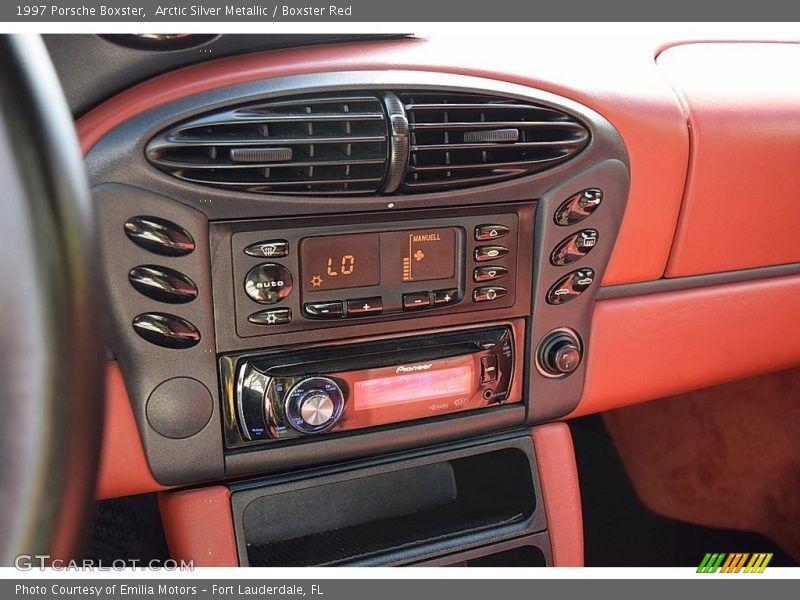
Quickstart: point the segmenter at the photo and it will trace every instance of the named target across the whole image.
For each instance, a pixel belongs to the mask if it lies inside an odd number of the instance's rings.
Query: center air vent
[[[147,158],[161,169],[185,181],[257,193],[344,194],[377,192],[384,181],[388,153],[387,124],[382,100],[374,95],[360,94],[299,98],[261,103],[210,114],[183,123],[157,136],[147,146]]]
[[[413,193],[478,186],[539,172],[564,162],[576,155],[589,144],[589,131],[580,121],[557,109],[530,102],[495,96],[427,91],[404,93],[386,91],[284,98],[215,112],[186,121],[156,136],[147,146],[147,158],[158,168],[184,181],[255,193],[340,195],[344,194]]]
[[[567,160],[582,150],[589,142],[589,132],[580,122],[557,110],[521,101],[476,95],[452,95],[432,93],[418,93],[402,95],[410,125],[411,151],[405,186],[411,191],[431,191],[479,185],[517,177],[549,168]]]

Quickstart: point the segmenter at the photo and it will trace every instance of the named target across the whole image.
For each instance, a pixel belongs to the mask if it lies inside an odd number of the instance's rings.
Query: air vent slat
[[[545,115],[552,115],[554,118],[569,119],[565,114],[550,108],[543,107],[511,101],[496,100],[486,103],[452,103],[448,102],[419,104],[413,103],[409,103],[405,105],[407,111],[446,111],[450,112],[459,111],[512,111],[528,113],[535,113]]]
[[[389,148],[388,128],[382,99],[376,95],[354,94],[339,94],[283,99],[238,107],[207,114],[177,125],[154,138],[147,146],[147,156],[154,165],[170,174],[187,182],[258,193],[295,194],[361,194],[378,192],[386,176]]]
[[[482,142],[468,143],[435,144],[427,145],[412,145],[411,150],[424,152],[437,151],[452,152],[462,150],[468,150],[472,151],[476,150],[505,149],[512,147],[519,149],[546,149],[553,148],[562,149],[566,152],[573,153],[578,149],[584,146],[587,138],[585,138],[573,141],[535,142],[507,142],[487,143]]]
[[[476,122],[423,123],[416,123],[411,125],[411,131],[423,131],[489,129],[514,127],[523,129],[528,128],[556,128],[578,132],[585,133],[585,128],[578,123],[561,121],[552,122],[544,121],[480,121]]]
[[[338,166],[345,167],[353,165],[383,165],[385,160],[378,158],[376,159],[326,160],[310,161],[293,161],[284,163],[278,162],[250,163],[227,163],[210,161],[202,162],[181,161],[173,160],[162,160],[161,164],[165,165],[177,170],[184,169],[207,168],[212,169],[241,169],[264,168],[301,167],[318,166]]]
[[[369,95],[344,95],[338,96],[334,95],[328,96],[322,95],[317,97],[306,97],[294,99],[288,99],[273,101],[260,105],[246,107],[239,109],[242,113],[262,112],[284,108],[305,107],[320,105],[351,105],[355,103],[375,103],[377,100],[375,96]]]
[[[462,177],[454,180],[461,184],[481,185],[503,180],[507,178],[524,174],[524,170],[517,172],[506,172],[494,174],[468,177]],[[428,190],[441,189],[442,185],[442,181],[410,181],[405,184],[411,189],[418,190]]]
[[[375,112],[365,113],[351,112],[347,113],[329,113],[323,114],[305,113],[301,115],[296,115],[250,114],[226,120],[215,121],[215,124],[224,125],[257,124],[265,123],[320,122],[372,121],[382,121],[384,117],[383,113]],[[200,123],[181,129],[181,135],[186,135],[194,129],[201,129],[206,125]]]
[[[550,162],[558,162],[562,160],[561,156],[558,157],[537,159],[535,160],[524,160],[503,163],[497,162],[491,164],[491,169],[517,169],[521,172],[526,172],[531,167]],[[455,170],[482,169],[486,169],[488,163],[484,162],[475,163],[440,165],[418,166],[413,165],[409,167],[412,172],[425,172]]]
[[[432,191],[488,184],[541,171],[570,159],[586,147],[590,139],[589,129],[566,113],[556,109],[521,100],[472,94],[453,94],[429,92],[420,92],[401,96],[407,112],[412,139],[405,186],[408,191]]]
[[[154,167],[189,183],[254,193],[316,195],[341,195],[428,192],[490,184],[547,170],[576,156],[591,142],[589,128],[565,111],[523,99],[472,93],[425,91],[403,93],[388,91],[339,93],[286,97],[226,108],[190,118],[158,134],[147,144],[146,155]]]
[[[279,184],[285,186],[328,185],[346,183],[351,184],[378,183],[382,181],[383,177],[377,177],[373,178],[357,178],[317,179],[309,178],[308,180],[278,181],[272,182],[276,185]],[[226,183],[226,185],[236,187],[246,187],[254,185],[259,182],[247,181],[240,182],[232,181]],[[197,183],[211,183],[206,180],[186,176],[182,179]]]
[[[153,149],[162,149],[192,146],[207,146],[224,147],[258,145],[258,146],[304,144],[329,144],[362,143],[378,143],[386,141],[386,136],[342,136],[330,137],[318,136],[296,137],[276,137],[229,139],[216,139],[212,138],[198,139],[167,138],[162,142],[153,145]]]

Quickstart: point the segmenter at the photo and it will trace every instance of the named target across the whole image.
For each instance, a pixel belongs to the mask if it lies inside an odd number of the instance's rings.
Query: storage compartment
[[[373,565],[406,563],[544,529],[544,517],[537,508],[537,479],[530,438],[526,436],[505,441],[326,475],[233,492],[232,496],[241,561],[252,566]]]

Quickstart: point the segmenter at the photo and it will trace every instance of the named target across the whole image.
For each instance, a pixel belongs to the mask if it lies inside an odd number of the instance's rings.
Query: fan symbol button
[[[421,250],[417,250],[414,255],[415,260],[418,262],[422,261],[424,259],[425,255]]]

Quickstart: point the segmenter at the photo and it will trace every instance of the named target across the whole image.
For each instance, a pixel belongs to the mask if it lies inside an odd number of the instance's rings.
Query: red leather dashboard
[[[668,49],[658,57],[658,66],[672,83],[682,100],[690,127],[692,152],[681,216],[666,271],[668,278],[768,266],[800,261],[800,244],[796,242],[800,195],[797,185],[796,159],[800,154],[800,87],[790,74],[800,70],[800,44],[731,44],[707,43],[680,46]]]
[[[147,81],[109,100],[79,120],[77,126],[85,153],[111,128],[151,107],[203,90],[263,78],[329,71],[405,69],[454,72],[508,81],[554,92],[581,102],[602,114],[619,130],[629,151],[632,181],[625,217],[603,284],[607,286],[800,261],[800,248],[792,237],[798,221],[798,193],[792,185],[792,159],[800,153],[800,96],[789,65],[800,64],[800,46],[789,44],[692,44],[668,48],[655,60],[660,49],[673,43],[669,40],[629,39],[556,54],[535,39],[511,40],[494,50],[477,52],[468,38],[443,38],[318,47],[242,56],[203,63]],[[583,397],[573,416],[601,411],[800,363],[799,320],[790,299],[800,297],[799,276],[597,302],[594,313]],[[150,474],[118,369],[110,366],[108,410],[98,495],[103,498],[161,489]],[[783,340],[764,352],[762,342],[778,330]]]

